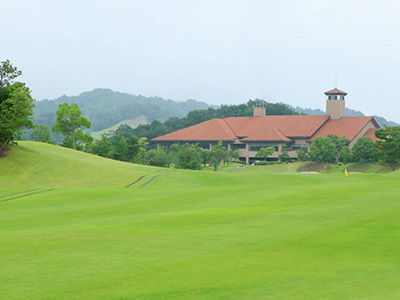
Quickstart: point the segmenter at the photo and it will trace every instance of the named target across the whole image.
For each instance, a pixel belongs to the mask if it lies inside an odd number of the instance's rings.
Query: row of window
[[[279,151],[279,145],[275,143],[250,143],[249,146],[249,151],[258,151],[262,148],[273,147],[275,148],[275,151]],[[308,145],[306,144],[295,144],[290,146],[289,147],[288,151],[295,151],[299,149],[304,147],[308,147]],[[244,144],[234,144],[232,148],[233,150],[244,149],[246,148],[246,144],[242,143]],[[211,149],[210,148],[210,143],[198,143],[198,146],[207,150]],[[168,149],[171,145],[176,144],[174,143],[165,143],[161,144]],[[228,146],[228,145],[224,143],[223,146],[226,150]],[[190,144],[194,144],[196,143],[192,143]]]
[[[344,95],[329,95],[328,98],[328,100],[344,100]]]
[[[277,150],[278,152],[279,148],[278,144],[249,144],[249,151],[259,151],[261,148],[274,147],[276,152]]]

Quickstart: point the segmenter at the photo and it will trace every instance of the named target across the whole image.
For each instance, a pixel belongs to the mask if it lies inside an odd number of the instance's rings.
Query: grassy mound
[[[33,142],[19,142],[17,146],[13,146],[7,157],[0,158],[0,187],[5,187],[9,186],[18,187],[32,187],[39,188],[44,187],[48,188],[55,187],[124,187],[142,175],[148,173],[152,172],[159,169],[153,167],[138,165],[116,161],[58,146],[43,143]]]

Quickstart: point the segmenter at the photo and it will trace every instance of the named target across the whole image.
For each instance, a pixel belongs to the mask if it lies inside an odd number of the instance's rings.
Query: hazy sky
[[[162,97],[180,101],[190,98],[213,104],[239,104],[255,98],[261,98],[271,102],[283,102],[296,106],[326,109],[324,91],[334,88],[336,73],[338,78],[338,88],[348,92],[346,107],[363,111],[367,115],[377,114],[400,123],[399,105],[400,63],[400,1],[340,0],[329,1],[317,0],[288,1],[284,0],[245,1],[221,0],[154,1],[150,0],[137,1],[35,0],[2,0],[0,7],[1,18],[0,60],[8,59],[24,73],[21,80],[27,83],[36,99],[53,99],[62,95],[75,95],[100,87],[128,93]]]

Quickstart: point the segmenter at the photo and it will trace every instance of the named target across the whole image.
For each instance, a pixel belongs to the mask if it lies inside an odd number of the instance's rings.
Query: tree
[[[57,122],[52,128],[53,131],[58,134],[62,134],[64,138],[69,138],[72,142],[72,147],[76,150],[78,141],[80,141],[87,144],[91,143],[93,139],[90,135],[84,133],[83,129],[92,127],[90,121],[85,118],[81,116],[81,112],[77,104],[73,103],[72,102],[71,107],[68,103],[64,103],[59,105],[57,112]]]
[[[344,164],[348,164],[347,163],[352,161],[353,157],[351,151],[348,146],[342,146],[339,157],[339,161]]]
[[[178,168],[186,169],[199,170],[201,169],[201,159],[199,153],[196,149],[196,146],[187,143],[181,146],[180,145],[180,150],[178,153]]]
[[[345,137],[341,137],[343,138],[336,136],[338,135],[328,135],[327,138],[331,140],[335,145],[338,153],[341,151],[342,147],[348,145],[350,140]]]
[[[147,163],[146,162],[147,152],[147,148],[149,144],[147,139],[146,137],[142,137],[138,139],[138,150],[135,162],[143,164]]]
[[[226,148],[222,146],[222,141],[219,141],[217,144],[212,147],[212,149],[209,154],[210,160],[214,168],[214,171],[217,171],[219,166],[223,160],[224,162],[227,156],[228,156]]]
[[[353,147],[353,153],[352,153],[354,161],[362,163],[370,163],[376,160],[377,149],[376,148],[373,141],[369,138],[365,136],[361,138],[357,140],[357,141]]]
[[[149,165],[161,167],[168,167],[169,165],[169,157],[167,151],[168,150],[164,147],[161,147],[161,148],[157,150],[153,149],[149,150],[147,159]]]
[[[297,150],[296,149],[297,155],[298,162],[299,161],[306,161],[308,158],[308,148],[306,147],[302,147]]]
[[[385,129],[380,129],[375,131],[375,136],[380,139],[376,144],[377,148],[379,149],[384,161],[391,165],[394,171],[396,166],[400,161],[400,127],[387,126]]]
[[[40,125],[35,125],[33,130],[29,137],[31,140],[46,143],[55,143],[51,140],[51,136],[49,128],[45,125],[44,125],[38,124]]]
[[[3,76],[0,91],[0,151],[10,142],[14,140],[21,132],[23,127],[32,127],[33,125],[30,119],[33,113],[32,109],[34,105],[33,100],[30,94],[30,90],[26,87],[24,83],[18,82],[11,84],[9,80],[15,78],[16,73],[8,78]],[[5,71],[3,69],[4,63],[0,68],[0,72],[2,75]]]
[[[112,144],[110,140],[107,135],[108,134],[102,133],[100,139],[94,141],[91,145],[89,149],[89,152],[104,157],[110,158],[110,156],[112,149]]]
[[[335,143],[331,141],[331,139],[320,136],[319,136],[311,143],[310,148],[310,156],[312,160],[316,161],[325,162],[329,162],[331,163],[335,160],[337,152],[337,147]]]
[[[130,138],[131,136],[135,135],[134,133],[134,129],[130,127],[130,126],[126,124],[123,124],[118,127],[119,128],[115,131],[115,135],[119,135],[120,134],[126,139]]]
[[[289,162],[291,158],[290,157],[288,153],[288,148],[286,144],[283,144],[282,147],[282,152],[278,157],[279,161],[284,162]]]
[[[126,140],[128,147],[128,153],[127,151],[128,157],[128,161],[133,162],[136,157],[138,154],[140,149],[139,140],[135,135],[133,135],[126,139]]]
[[[9,60],[5,60],[7,61],[2,61],[0,64],[0,88],[2,88],[8,86],[12,84],[14,79],[22,75],[22,71],[19,70],[15,67],[13,67]]]
[[[129,154],[128,145],[126,141],[122,135],[115,135],[110,138],[110,140],[112,145],[112,149],[110,153],[110,158],[117,160],[124,161],[129,161]]]
[[[233,159],[239,159],[239,153],[238,151],[230,150],[229,149],[228,154],[229,158],[232,163]]]
[[[260,148],[259,150],[255,156],[257,158],[264,158],[265,162],[266,160],[266,158],[271,155],[275,152],[275,147],[270,146],[272,147]]]
[[[336,148],[336,161],[338,161],[340,154],[340,152],[343,146],[347,146],[349,143],[349,139],[345,138],[347,137],[341,137],[343,138],[336,136],[338,135],[328,135],[327,138],[329,139],[335,144]]]

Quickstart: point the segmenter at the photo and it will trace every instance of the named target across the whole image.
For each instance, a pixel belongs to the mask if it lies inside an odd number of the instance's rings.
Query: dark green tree
[[[102,133],[100,139],[95,140],[91,145],[89,149],[89,152],[103,157],[110,158],[110,154],[113,149],[112,144],[109,138],[106,134]]]
[[[377,150],[373,141],[369,138],[364,136],[365,137],[359,138],[355,144],[354,144],[352,153],[353,159],[355,162],[366,163],[370,163],[376,161],[377,155]]]
[[[275,147],[274,147],[270,146],[272,147],[260,148],[259,150],[256,154],[255,157],[258,158],[263,158],[266,162],[267,157],[268,157],[274,153],[275,151]]]
[[[339,137],[336,135],[328,135],[327,138],[328,138],[335,144],[337,152],[339,153],[341,151],[342,147],[348,145],[350,140],[345,137]]]
[[[128,157],[128,161],[133,162],[138,154],[140,150],[140,148],[139,139],[134,135],[133,135],[126,139],[126,140],[128,147],[128,154],[127,152]]]
[[[180,149],[178,153],[178,163],[177,167],[183,169],[185,169],[200,170],[202,162],[198,151],[197,150],[195,145],[185,144],[180,146]]]
[[[26,87],[24,83],[19,82],[13,83],[9,80],[14,79],[18,72],[8,78],[6,76],[2,78],[2,85],[0,88],[0,151],[10,142],[20,135],[24,127],[29,128],[33,126],[31,119],[30,119],[33,113],[32,109],[34,105],[33,100],[30,94],[30,90]],[[4,61],[0,67],[1,73],[4,73]]]
[[[168,167],[169,165],[169,157],[167,151],[165,147],[161,147],[160,149],[156,150],[157,149],[152,149],[148,151],[147,156],[147,160],[149,165],[161,167]]]
[[[400,127],[387,126],[386,128],[377,130],[375,132],[376,137],[380,139],[376,143],[377,148],[380,150],[380,155],[384,161],[390,165],[395,171],[396,165],[400,163]]]
[[[229,149],[228,154],[229,158],[231,162],[235,159],[239,159],[239,153],[238,151],[230,150]]]
[[[298,162],[299,161],[306,161],[309,157],[308,152],[308,148],[306,147],[302,147],[297,150],[296,149],[297,155]]]
[[[339,161],[344,164],[346,164],[352,161],[353,160],[353,156],[351,151],[348,146],[342,146],[339,157]]]
[[[320,136],[316,138],[315,138],[313,142],[311,143],[310,148],[310,158],[314,161],[327,162],[331,163],[334,162],[337,154],[337,147],[336,145],[331,139]]]
[[[283,144],[282,147],[281,153],[278,157],[279,161],[286,163],[290,161],[291,159],[288,153],[288,148],[286,144]]]
[[[226,148],[222,145],[222,141],[219,141],[217,144],[212,147],[212,149],[209,154],[210,160],[214,168],[214,171],[217,171],[219,166],[220,166],[221,162],[225,161],[228,156],[228,154]]]
[[[84,133],[83,129],[90,128],[91,124],[89,120],[81,116],[81,112],[77,104],[73,103],[72,102],[71,107],[68,103],[64,103],[59,105],[57,112],[57,122],[52,128],[53,131],[58,134],[63,134],[64,138],[68,138],[68,140],[72,141],[72,147],[77,150],[77,143],[82,142],[88,144],[92,142],[93,138],[89,135]]]
[[[110,138],[110,143],[111,141],[112,147],[109,156],[111,158],[116,160],[125,161],[129,161],[130,157],[129,153],[128,144],[125,138],[121,135],[115,135]]]
[[[146,137],[142,137],[138,139],[138,150],[136,158],[134,161],[138,163],[145,164],[146,164],[147,154],[147,150],[149,143]]]

